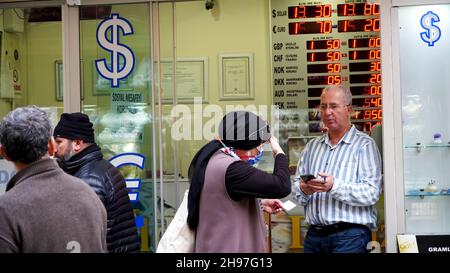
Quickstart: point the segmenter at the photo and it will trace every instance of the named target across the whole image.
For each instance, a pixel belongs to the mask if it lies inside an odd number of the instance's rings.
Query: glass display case
[[[412,238],[417,241],[414,252],[440,252],[443,246],[450,243],[450,198],[448,173],[450,161],[450,109],[448,109],[450,80],[449,74],[450,68],[450,0],[431,1],[389,0],[381,2],[381,34],[383,106],[384,191],[385,203],[386,252],[405,252],[405,244],[401,244],[403,239]]]
[[[398,252],[397,235],[406,234],[421,236],[448,236],[450,232],[450,216],[447,212],[450,208],[450,181],[447,176],[450,163],[450,110],[447,105],[450,100],[450,80],[449,76],[450,66],[450,21],[450,1],[443,1],[438,5],[428,5],[427,1],[418,2],[412,5],[404,1],[387,1],[382,7],[382,14],[386,14],[383,23],[391,26],[385,30],[382,50],[384,63],[383,86],[385,96],[382,101],[390,105],[384,108],[384,151],[391,151],[389,155],[385,155],[384,169],[385,177],[387,252]]]
[[[450,218],[447,212],[450,208],[450,181],[448,177],[448,168],[450,164],[450,111],[448,104],[450,97],[450,93],[446,92],[450,87],[448,73],[450,69],[450,31],[449,26],[450,4],[440,5],[401,7],[398,12],[399,30],[401,99],[404,169],[404,182],[406,233],[421,234],[441,234],[450,233]]]

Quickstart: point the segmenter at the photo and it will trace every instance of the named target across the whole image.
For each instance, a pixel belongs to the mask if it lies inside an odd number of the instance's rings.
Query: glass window
[[[62,40],[61,7],[57,7],[9,8],[0,9],[0,56],[0,120],[11,111],[20,106],[35,105],[40,107],[47,111],[54,126],[63,110],[62,83],[62,75],[59,64],[62,59]],[[4,192],[6,184],[15,172],[11,164],[0,158],[0,193]]]

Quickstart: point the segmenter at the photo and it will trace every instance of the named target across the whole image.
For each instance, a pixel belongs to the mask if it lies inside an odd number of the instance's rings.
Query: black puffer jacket
[[[104,160],[101,150],[97,145],[93,144],[69,159],[69,161],[63,163],[62,167],[67,173],[79,178],[86,182],[97,194],[102,202],[105,206],[107,214],[107,244],[108,252],[116,253],[131,252],[137,252],[139,249],[138,235],[133,211],[128,194],[124,178],[118,170],[106,160]]]

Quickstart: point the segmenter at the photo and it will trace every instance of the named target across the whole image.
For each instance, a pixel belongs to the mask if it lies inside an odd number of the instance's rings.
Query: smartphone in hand
[[[316,178],[314,175],[310,174],[303,174],[305,175],[300,175],[301,179],[305,182],[307,183],[308,181]]]

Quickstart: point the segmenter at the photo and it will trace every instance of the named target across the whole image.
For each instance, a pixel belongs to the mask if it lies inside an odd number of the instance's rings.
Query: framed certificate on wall
[[[220,96],[220,100],[247,100],[254,99],[253,82],[253,57],[251,53],[241,53],[239,54],[223,54],[219,55],[219,78]]]
[[[179,102],[189,103],[193,103],[195,98],[201,98],[200,100],[205,104],[208,100],[208,57],[192,57],[190,58],[178,58],[176,64],[176,72],[175,77],[176,87],[174,90],[174,83],[173,79],[174,75],[173,70],[173,60],[162,60],[161,63],[162,87],[162,96],[163,102],[172,103],[174,94]]]

